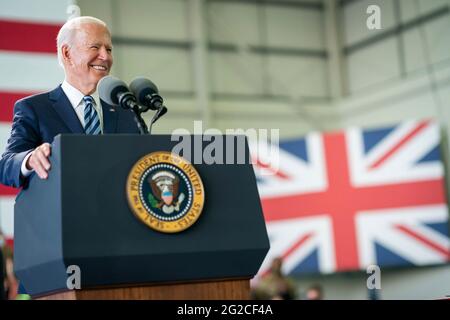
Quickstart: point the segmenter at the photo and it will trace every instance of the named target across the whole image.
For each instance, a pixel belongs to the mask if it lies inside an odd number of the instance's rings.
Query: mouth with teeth
[[[98,71],[106,72],[108,71],[108,67],[100,65],[91,65],[89,66]]]

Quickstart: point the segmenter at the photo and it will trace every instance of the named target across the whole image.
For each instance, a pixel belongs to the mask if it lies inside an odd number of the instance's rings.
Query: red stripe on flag
[[[15,196],[19,191],[19,189],[14,188],[10,187],[0,184],[0,196]]]
[[[282,179],[287,180],[289,179],[289,176],[282,172],[278,169],[271,166],[271,164],[267,164],[263,163],[260,159],[256,158],[257,159],[253,158],[252,161],[257,166],[261,168],[265,169],[269,171],[273,174]]]
[[[404,226],[399,225],[395,227],[401,231],[416,239],[418,241],[431,248],[440,254],[448,260],[450,260],[450,248],[446,248],[439,245],[434,242],[431,241],[423,236]]]
[[[33,94],[37,92],[4,92],[0,91],[0,122],[12,122],[13,116],[13,108],[16,101],[25,97]]]
[[[61,24],[54,24],[16,21],[4,20],[0,20],[0,50],[47,53],[52,53],[56,54],[56,37],[61,27]]]
[[[422,130],[428,126],[429,125],[429,121],[425,121],[416,126],[413,130],[386,153],[374,163],[370,166],[370,169],[374,169],[378,167],[390,157],[399,149],[405,144]]]
[[[313,237],[313,233],[308,233],[302,237],[296,242],[283,254],[282,258],[285,259],[294,252],[308,240]]]

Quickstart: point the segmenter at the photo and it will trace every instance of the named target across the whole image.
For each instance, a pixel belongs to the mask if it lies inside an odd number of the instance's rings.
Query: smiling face
[[[110,33],[106,27],[102,25],[94,23],[85,23],[74,29],[71,38],[70,45],[63,45],[61,50],[64,67],[66,75],[66,80],[73,86],[86,95],[92,94],[95,90],[100,79],[109,74],[113,62],[112,51],[112,45]]]

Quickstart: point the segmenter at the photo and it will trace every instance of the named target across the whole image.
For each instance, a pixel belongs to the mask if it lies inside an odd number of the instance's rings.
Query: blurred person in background
[[[5,244],[3,247],[4,269],[4,282],[6,297],[6,299],[11,300],[15,300],[17,296],[18,285],[18,281],[14,273],[13,258],[13,249],[9,246]]]
[[[14,270],[12,252],[12,250],[9,251],[11,252],[6,258],[6,273],[7,295],[7,299],[10,300],[14,300],[17,298],[18,292],[18,281],[15,275]]]
[[[282,266],[283,262],[281,257],[273,258],[270,270],[267,274],[263,275],[259,282],[253,290],[252,294],[254,299],[269,300],[291,300],[296,299],[297,296],[296,291],[297,293],[295,282],[290,278],[284,274],[282,270]]]
[[[318,284],[315,284],[308,288],[307,292],[306,293],[306,299],[309,300],[322,300],[323,298],[323,291],[322,287]]]
[[[28,300],[32,298],[24,293],[18,293],[19,283],[14,271],[13,256],[13,248],[7,244],[3,248],[4,257],[5,265],[4,271],[5,279],[4,283],[6,292],[5,293],[6,297],[5,298],[9,300]]]
[[[2,233],[0,230],[0,300],[5,300],[6,298],[6,292],[5,285],[6,281],[5,276],[5,269],[6,269],[4,257],[3,252],[5,244],[4,238]]]

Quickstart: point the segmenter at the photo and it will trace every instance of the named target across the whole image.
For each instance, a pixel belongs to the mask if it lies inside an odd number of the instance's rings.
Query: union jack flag
[[[444,191],[444,172],[439,150],[439,126],[431,121],[408,121],[392,127],[368,130],[353,128],[337,133],[311,133],[304,138],[281,142],[279,150],[279,163],[276,169],[269,159],[259,153],[255,162],[255,171],[270,240],[271,248],[260,270],[259,275],[266,273],[272,259],[277,256],[283,257],[285,272],[289,274],[308,273],[328,273],[363,269],[372,264],[382,266],[417,266],[447,263],[450,259],[450,243],[448,229],[448,213]],[[259,145],[251,144],[253,153]]]

